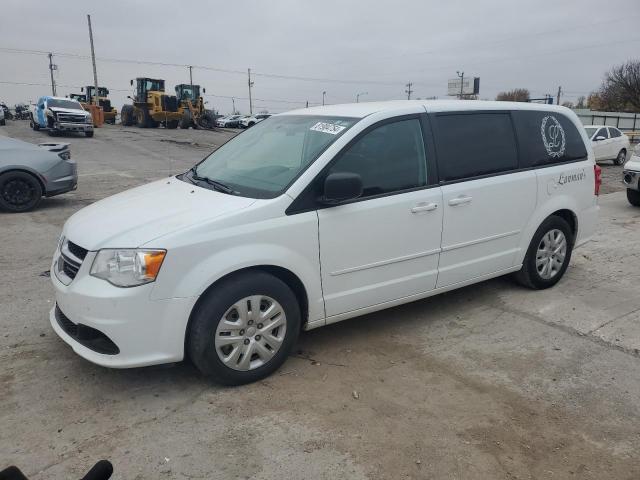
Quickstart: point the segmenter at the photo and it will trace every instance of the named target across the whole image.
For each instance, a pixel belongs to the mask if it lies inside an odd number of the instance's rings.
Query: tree
[[[629,60],[628,62],[614,67],[606,74],[601,86],[598,91],[591,94],[589,98],[589,107],[594,110],[625,111],[636,112],[640,112],[640,60]]]
[[[562,106],[573,109],[576,106],[570,101],[566,101],[562,103]]]
[[[521,88],[517,88],[512,90],[498,93],[496,100],[499,101],[509,101],[524,102],[528,102],[530,98],[530,93],[528,89]]]
[[[578,96],[577,102],[575,107],[578,109],[582,109],[586,108],[586,103],[585,105],[586,97],[584,96],[580,96],[579,98]]]

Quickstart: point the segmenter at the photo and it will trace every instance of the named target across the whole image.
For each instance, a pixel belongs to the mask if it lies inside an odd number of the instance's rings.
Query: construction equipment
[[[123,105],[121,112],[121,123],[125,126],[130,126],[135,124],[141,128],[155,128],[162,124],[167,128],[172,129],[177,128],[179,123],[183,116],[183,112],[178,103],[176,96],[168,95],[165,92],[165,81],[161,79],[154,79],[146,78],[135,78],[136,86],[134,97],[128,96],[134,103]],[[133,79],[130,84],[133,86]]]
[[[215,119],[213,114],[205,109],[205,103],[200,93],[200,85],[194,84],[180,84],[175,87],[176,96],[182,116],[179,125],[181,129],[188,129],[189,127],[211,129],[215,127]],[[202,87],[202,92],[206,94],[206,89]]]
[[[104,87],[98,87],[98,105],[102,107],[105,123],[115,124],[117,113],[117,109],[111,105],[110,99],[108,98],[109,94],[109,90]],[[81,88],[81,92],[86,92],[85,99],[85,103],[92,104],[95,102],[95,86],[92,85]],[[77,99],[82,103],[82,100]]]
[[[103,109],[103,107],[99,105],[95,105],[94,103],[87,101],[87,95],[71,93],[66,97],[78,101],[82,106],[83,109],[91,114],[94,127],[98,128],[102,126],[105,122],[105,118],[106,114]],[[115,113],[112,118],[113,121],[108,123],[115,123]]]

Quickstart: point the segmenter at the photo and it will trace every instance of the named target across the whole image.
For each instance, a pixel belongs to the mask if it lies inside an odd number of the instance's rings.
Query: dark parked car
[[[72,160],[69,145],[65,143],[46,143],[35,145],[12,138],[0,137],[0,209],[12,212],[23,212],[35,208],[40,202],[43,197],[51,197],[77,189],[77,171],[76,162]]]

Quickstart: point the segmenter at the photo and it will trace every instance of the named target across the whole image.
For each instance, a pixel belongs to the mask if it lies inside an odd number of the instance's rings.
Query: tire
[[[179,121],[177,120],[171,120],[173,121],[168,121],[165,123],[165,127],[168,129],[175,129],[178,127]]]
[[[192,116],[190,112],[191,111],[185,110],[182,118],[179,125],[181,129],[188,129],[192,124]]]
[[[32,116],[30,116],[30,124],[31,128],[35,131],[38,131],[40,128],[39,124],[36,123]]]
[[[6,120],[4,119],[3,118],[1,122],[0,120],[0,126],[5,126],[6,124]]]
[[[91,131],[86,131],[84,132],[86,137],[91,138],[94,136],[94,132],[93,130]]]
[[[630,204],[634,206],[640,207],[640,191],[637,190],[627,189],[627,198]]]
[[[562,278],[570,262],[574,241],[574,235],[567,221],[558,216],[552,215],[543,221],[535,233],[527,251],[521,270],[515,274],[516,280],[522,285],[532,289],[545,289],[553,286]],[[558,252],[558,247],[562,246],[561,235],[564,239],[564,248]],[[563,262],[559,265],[554,261],[561,257]],[[538,255],[541,255],[540,264],[538,262]],[[555,245],[556,240],[559,245]]]
[[[151,118],[149,113],[146,108],[138,108],[136,112],[136,125],[140,128],[151,128]]]
[[[301,318],[300,306],[294,293],[283,281],[267,273],[259,271],[253,271],[234,275],[212,288],[204,295],[192,313],[186,346],[189,358],[203,374],[224,385],[240,385],[256,381],[266,377],[280,367],[286,360],[296,341],[300,330]],[[274,302],[280,306],[281,314],[264,319],[283,322],[267,334],[261,335],[257,327],[267,322],[259,317],[253,320],[248,308],[251,301],[255,304],[259,297],[261,309],[268,306],[278,309]],[[239,338],[238,342],[226,342],[228,345],[219,345],[217,339],[225,339],[227,332]],[[243,354],[243,349],[250,349],[251,355],[249,366],[242,364],[247,357]],[[226,353],[231,358],[225,363],[222,359]],[[234,304],[244,308],[246,315],[236,308]],[[277,348],[278,336],[281,343]],[[246,297],[258,297],[251,299]]]
[[[622,165],[625,163],[626,159],[626,149],[621,149],[617,156],[613,161],[614,165]]]
[[[247,128],[249,128],[255,125],[255,122],[249,122]]]
[[[41,201],[43,192],[42,187],[37,179],[29,173],[20,171],[3,173],[0,177],[0,208],[15,213],[28,211],[34,209]]]
[[[122,107],[121,114],[121,124],[124,126],[132,126],[134,123],[134,110],[133,106],[129,105],[125,105]]]
[[[57,135],[57,131],[52,128],[48,128],[47,132],[49,136],[51,136],[52,137]]]

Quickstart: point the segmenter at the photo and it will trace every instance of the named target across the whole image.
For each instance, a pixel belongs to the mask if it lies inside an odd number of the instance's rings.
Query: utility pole
[[[251,71],[249,67],[248,72],[248,81],[249,97],[250,115],[252,115],[252,87],[254,84],[255,83],[251,81]]]
[[[232,110],[232,114],[234,114],[235,116],[236,112],[235,105],[235,100],[233,96],[232,99],[232,106],[233,106]]]
[[[51,82],[52,94],[54,96],[56,96],[56,86],[54,78],[53,71],[58,67],[52,63],[52,58],[53,54],[49,53],[48,55],[49,59],[49,65]]]
[[[323,91],[322,94],[322,104],[324,107],[325,103],[325,99],[326,91]]]
[[[464,71],[462,72],[456,71],[457,75],[461,80],[460,85],[460,100],[464,99],[463,98],[463,94],[464,78]]]
[[[309,103],[307,99],[306,103],[306,107],[304,108],[308,108],[309,107]]]
[[[192,66],[187,67],[189,68],[190,81],[191,91],[193,94],[193,87],[192,70]]]
[[[410,82],[406,84],[407,90],[405,90],[405,93],[407,93],[407,98],[409,101],[411,97],[411,93],[413,93],[413,91],[411,88],[413,84]]]
[[[96,63],[95,58],[93,37],[92,32],[92,28],[90,15],[87,15],[88,24],[90,40],[92,61],[93,66],[94,86],[94,104],[98,106],[98,84]],[[88,100],[91,101],[91,99]]]
[[[557,96],[557,100],[556,104],[559,105],[560,105],[560,100],[562,91],[562,87],[560,85],[558,88]]]

